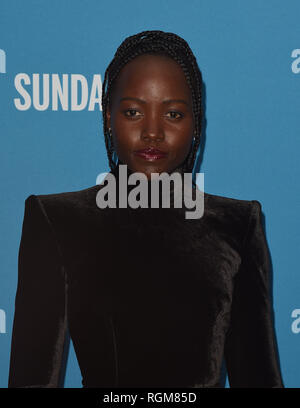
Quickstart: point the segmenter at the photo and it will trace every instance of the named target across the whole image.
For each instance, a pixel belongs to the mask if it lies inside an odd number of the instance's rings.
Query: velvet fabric
[[[270,259],[262,225],[261,204],[257,201],[240,200],[204,193],[204,216],[199,219],[184,219],[185,208],[112,208],[100,209],[96,204],[96,195],[101,186],[97,185],[80,191],[42,195],[31,195],[26,199],[22,234],[19,252],[19,266],[10,360],[9,387],[59,387],[66,335],[71,336],[82,375],[82,387],[221,387],[222,360],[225,360],[231,387],[283,387],[277,355],[270,290]]]

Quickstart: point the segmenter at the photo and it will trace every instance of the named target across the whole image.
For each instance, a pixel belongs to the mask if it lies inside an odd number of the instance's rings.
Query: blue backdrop
[[[266,233],[272,258],[275,323],[283,379],[286,387],[300,387],[300,285],[299,268],[300,194],[299,185],[300,51],[300,1],[292,0],[284,3],[280,0],[190,0],[186,2],[179,0],[123,1],[37,0],[17,1],[1,1],[0,10],[0,89],[1,119],[0,179],[1,191],[0,214],[0,387],[7,387],[15,292],[17,283],[17,260],[24,209],[24,199],[31,194],[44,194],[84,189],[95,184],[98,173],[109,171],[102,131],[102,121],[99,100],[99,85],[103,79],[105,70],[115,51],[125,37],[144,30],[157,29],[176,33],[188,41],[197,58],[206,88],[206,137],[203,160],[200,171],[205,173],[205,190],[210,193],[241,199],[260,201],[265,215]],[[65,387],[81,387],[81,377],[74,351],[71,345],[66,376]],[[62,104],[52,93],[59,85],[64,86]],[[84,90],[75,95],[76,84]],[[44,98],[39,98],[38,85]],[[47,82],[50,92],[47,98]]]

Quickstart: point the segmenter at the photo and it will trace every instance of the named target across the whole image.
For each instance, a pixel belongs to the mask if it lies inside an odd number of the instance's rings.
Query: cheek
[[[169,138],[170,142],[170,150],[173,152],[174,156],[180,157],[185,156],[187,155],[190,149],[192,142],[193,138],[191,134],[192,130],[188,130],[190,131],[179,133],[176,138],[175,136]]]
[[[118,136],[114,138],[115,146],[120,148],[121,149],[127,148],[127,149],[133,146],[138,142],[140,138],[140,134],[139,129],[135,128],[130,122],[125,120],[120,120],[117,116],[116,119],[114,123],[113,134]]]
[[[138,136],[134,136],[134,134],[132,133],[125,133],[123,128],[123,132],[119,132],[117,138],[114,138],[114,145],[116,149],[124,154],[128,153],[134,149],[139,138]]]

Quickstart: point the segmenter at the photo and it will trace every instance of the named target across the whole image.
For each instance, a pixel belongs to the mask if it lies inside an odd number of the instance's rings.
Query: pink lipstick
[[[148,148],[135,151],[134,153],[140,157],[148,161],[152,161],[161,159],[166,157],[167,155],[167,153],[162,151],[158,149],[152,148]]]

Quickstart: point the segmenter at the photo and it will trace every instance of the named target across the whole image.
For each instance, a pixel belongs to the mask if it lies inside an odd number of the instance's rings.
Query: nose
[[[164,139],[164,131],[162,122],[160,117],[156,114],[151,114],[153,115],[145,116],[145,120],[143,122],[143,127],[141,135],[141,139],[150,141],[152,140],[156,141],[160,141]]]

